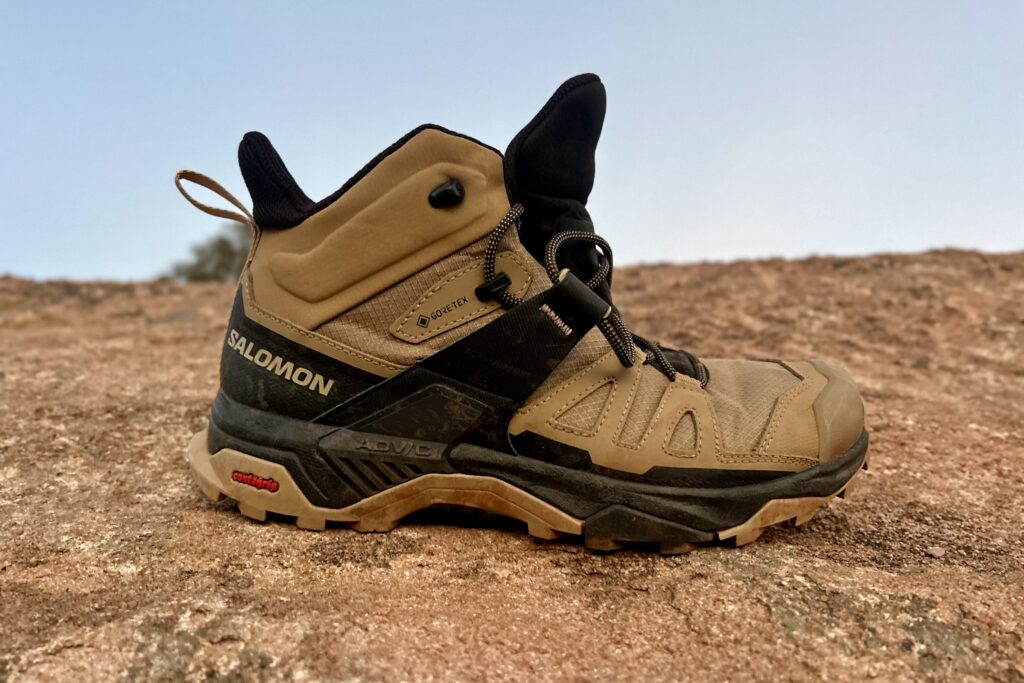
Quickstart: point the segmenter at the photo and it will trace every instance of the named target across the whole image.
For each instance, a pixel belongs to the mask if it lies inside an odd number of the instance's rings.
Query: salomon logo
[[[267,478],[261,477],[252,473],[247,473],[235,470],[232,474],[232,480],[236,482],[244,484],[260,490],[265,490],[271,493],[276,493],[279,489],[279,484],[272,478]]]
[[[226,340],[227,346],[237,351],[242,357],[260,367],[299,386],[319,393],[324,396],[328,396],[333,386],[334,380],[327,380],[320,374],[303,367],[296,367],[293,362],[287,361],[265,349],[259,348],[254,348],[254,343],[239,334],[235,329],[231,329]]]

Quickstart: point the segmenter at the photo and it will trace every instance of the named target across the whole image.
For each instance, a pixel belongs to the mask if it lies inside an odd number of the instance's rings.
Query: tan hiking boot
[[[585,205],[593,183],[594,151],[604,118],[604,89],[597,77],[584,74],[565,83],[502,154],[472,139],[432,125],[418,127],[375,158],[335,193],[315,203],[302,192],[264,135],[246,134],[238,158],[254,204],[253,214],[205,176],[183,171],[178,178],[203,184],[233,202],[245,216],[191,202],[208,212],[249,222],[257,237],[241,278],[223,349],[220,386],[208,429],[195,436],[188,451],[192,470],[202,490],[212,498],[231,497],[244,515],[263,520],[269,512],[293,517],[301,527],[320,529],[332,520],[365,532],[389,530],[410,512],[440,503],[482,508],[524,521],[534,536],[582,535],[589,547],[607,549],[632,541],[654,543],[667,553],[718,539],[753,540],[764,526],[787,520],[805,521],[827,499],[843,490],[865,462],[867,443],[861,399],[848,374],[829,363],[699,359],[684,351],[668,350],[630,333],[611,302],[612,253],[595,233]]]

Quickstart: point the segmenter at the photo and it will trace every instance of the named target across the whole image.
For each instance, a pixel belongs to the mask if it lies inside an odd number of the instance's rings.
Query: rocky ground
[[[824,357],[841,361],[863,385],[872,440],[872,465],[849,500],[833,502],[805,527],[773,529],[745,548],[712,547],[674,558],[633,551],[594,555],[577,544],[537,541],[503,518],[449,509],[420,513],[390,534],[359,534],[342,528],[314,534],[283,523],[258,524],[202,498],[190,479],[182,453],[191,433],[201,429],[217,384],[217,361],[232,289],[222,285],[67,283],[0,278],[0,659],[0,681],[60,679],[583,680],[739,680],[818,679],[1024,680],[1024,254],[994,255],[947,251],[916,255],[634,268],[616,275],[617,301],[636,330],[709,356]]]

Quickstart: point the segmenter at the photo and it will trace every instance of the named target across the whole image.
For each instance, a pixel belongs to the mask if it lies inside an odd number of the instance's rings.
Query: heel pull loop
[[[207,214],[249,225],[255,232],[256,224],[253,215],[242,203],[216,181],[198,172],[187,170],[182,170],[175,174],[175,185],[184,198],[197,208]],[[207,205],[193,198],[184,188],[182,184],[183,180],[191,182],[204,188],[216,194],[227,201],[242,212],[241,214],[228,210]]]

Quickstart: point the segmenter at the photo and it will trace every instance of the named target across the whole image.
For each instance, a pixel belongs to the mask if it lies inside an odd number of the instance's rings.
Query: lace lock
[[[506,272],[501,272],[489,281],[482,284],[475,289],[475,295],[480,301],[485,302],[496,300],[498,296],[512,285],[511,277]]]

